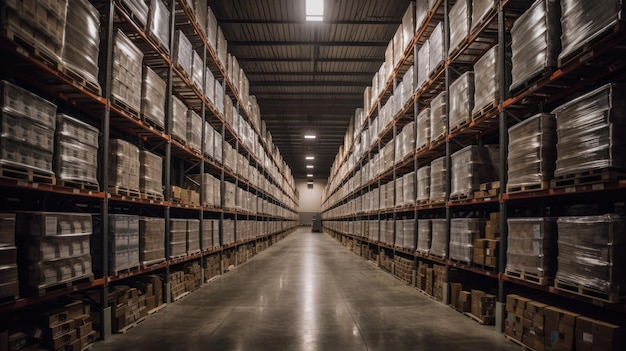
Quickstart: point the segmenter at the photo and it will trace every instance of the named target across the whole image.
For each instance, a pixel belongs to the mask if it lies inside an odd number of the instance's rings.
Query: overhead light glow
[[[315,168],[314,167],[313,165],[307,165],[306,168],[311,169]]]
[[[306,21],[323,21],[324,7],[324,0],[306,0]]]
[[[314,156],[306,156],[305,159],[308,160],[314,160],[315,159]]]
[[[307,174],[307,177],[312,178],[313,176],[313,174]]]
[[[314,139],[317,137],[314,135],[305,135],[304,138],[307,139]]]

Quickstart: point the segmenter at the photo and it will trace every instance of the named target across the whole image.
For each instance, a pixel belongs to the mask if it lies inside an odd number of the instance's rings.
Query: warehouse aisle
[[[274,351],[315,350],[439,350],[472,351],[487,348],[491,350],[520,350],[490,326],[483,326],[406,286],[349,251],[327,235],[309,232],[309,228],[301,228],[276,245],[263,252],[244,265],[209,284],[180,301],[167,307],[124,335],[115,335],[107,341],[96,343],[95,350],[270,350]]]

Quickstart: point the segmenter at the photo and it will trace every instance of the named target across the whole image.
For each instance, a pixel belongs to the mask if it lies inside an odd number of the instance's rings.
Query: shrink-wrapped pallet
[[[449,54],[458,51],[460,47],[469,34],[471,23],[471,19],[472,5],[470,0],[458,0],[452,7],[449,14],[450,32]]]
[[[150,5],[148,19],[148,32],[152,39],[167,53],[169,53],[169,49],[170,21],[170,14],[168,9],[161,0],[150,0]]]
[[[626,264],[623,253],[626,248],[626,242],[624,218],[618,215],[609,214],[600,216],[560,217],[557,222],[558,230],[558,269],[556,275],[557,281],[578,286],[582,286],[606,293],[616,292],[624,292],[626,288]]]
[[[144,65],[143,70],[141,96],[141,116],[143,120],[157,126],[162,129],[165,129],[165,106],[166,92],[167,84],[149,67]]]
[[[525,13],[516,20],[511,29],[512,49],[512,79],[510,89],[511,93],[517,91],[526,83],[542,73],[545,69],[556,66],[558,56],[561,50],[561,44],[560,37],[561,31],[559,19],[560,15],[559,3],[551,0],[536,0]]]
[[[425,166],[418,169],[417,174],[417,193],[416,198],[417,202],[424,202],[430,200],[430,174],[431,170],[430,166]]]
[[[188,77],[191,78],[192,74],[193,48],[189,40],[181,30],[176,30],[174,37],[174,44],[172,58],[173,63],[179,67],[183,72],[179,72]]]
[[[429,61],[430,53],[430,40],[426,40],[423,45],[419,48],[417,60],[417,74],[416,91],[422,88],[428,79],[430,72],[430,65]]]
[[[215,78],[213,74],[209,68],[205,68],[205,75],[204,94],[207,99],[211,105],[214,105],[215,97]]]
[[[395,161],[397,162],[402,160],[412,152],[415,150],[415,123],[412,121],[403,127],[402,131],[396,136],[395,141]]]
[[[556,271],[557,246],[556,239],[557,235],[556,218],[547,218],[539,217],[537,218],[509,218],[507,221],[508,226],[507,253],[507,263],[506,268],[507,274],[522,278],[527,275],[532,279],[537,278],[553,278]]]
[[[554,174],[556,155],[556,122],[554,116],[549,114],[538,114],[521,123],[509,128],[508,164],[507,189],[522,190],[526,187],[533,186],[541,188],[541,183],[548,181],[552,178]]]
[[[414,78],[415,70],[413,65],[411,65],[403,77],[402,84],[402,95],[401,99],[402,103],[402,107],[406,106],[410,102],[412,102],[412,98],[414,91],[415,93]]]
[[[140,266],[139,241],[140,243],[139,226],[139,217],[134,215],[118,214],[108,216],[109,228],[108,242],[109,256],[109,274],[118,274],[126,270],[135,268]]]
[[[201,57],[196,50],[192,50],[192,82],[199,91],[204,95],[204,88],[203,75],[206,68],[202,57]]]
[[[624,21],[624,0],[618,0],[596,1],[574,0],[560,0],[562,14],[561,19],[562,33],[561,37],[562,49],[559,59],[565,58],[578,50],[590,42],[593,42],[595,38],[612,31],[612,27]]]
[[[197,219],[187,219],[186,238],[186,251],[188,255],[195,253],[200,251],[200,221]]]
[[[399,207],[403,206],[404,202],[404,193],[403,186],[404,182],[402,177],[398,177],[400,178],[397,178],[394,185],[395,189],[395,195],[394,199],[395,199],[394,203],[395,207]]]
[[[231,219],[224,219],[223,222],[223,245],[227,245],[232,244],[235,242],[235,232],[234,221]]]
[[[464,148],[451,155],[451,197],[471,197],[475,191],[479,190],[481,184],[497,181],[499,172],[491,156],[497,154],[497,148],[489,147],[481,147],[473,145]]]
[[[484,237],[485,221],[484,219],[474,218],[456,218],[451,219],[450,240],[450,258],[464,263],[471,264],[473,256],[473,245],[475,240]]]
[[[64,42],[62,50],[62,60],[64,65],[72,71],[77,73],[99,89],[98,76],[99,68],[98,64],[100,40],[99,29],[100,31],[100,19],[99,14],[95,7],[86,0],[80,0],[78,1],[73,1],[71,5],[67,7],[67,13],[64,37]]]
[[[416,12],[415,7],[415,3],[410,1],[409,5],[402,18],[402,47],[401,51],[404,52],[408,48],[412,41],[415,34],[415,16]]]
[[[416,250],[423,254],[428,254],[430,250],[431,244],[431,234],[432,236],[431,227],[431,219],[418,219],[417,236],[417,246]]]
[[[428,1],[416,1],[415,6],[415,32],[419,31],[426,22],[430,9]]]
[[[205,251],[213,248],[213,224],[211,219],[203,219],[202,222],[202,237],[201,235],[202,250]]]
[[[446,92],[444,90],[432,100],[430,106],[430,142],[436,141],[441,139],[446,134],[448,129],[447,110]]]
[[[175,139],[184,144],[186,140],[186,134],[187,116],[186,116],[188,109],[184,102],[177,97],[172,95],[172,123],[171,136]]]
[[[416,223],[414,219],[405,219],[403,226],[403,243],[401,246],[406,249],[415,250]]]
[[[469,32],[474,32],[478,27],[482,23],[486,20],[489,14],[494,12],[498,4],[497,0],[471,0],[471,13],[472,11],[471,20],[471,31]]]
[[[193,0],[193,6],[195,19],[199,29],[202,35],[206,35],[207,25],[208,11],[207,0]]]
[[[495,103],[497,107],[500,99],[500,70],[497,57],[498,53],[498,45],[495,45],[482,56],[474,65],[474,86],[479,88],[474,90],[474,105],[472,113],[474,115],[481,111],[483,108],[491,106]]]
[[[471,120],[472,112],[474,105],[474,72],[468,70],[450,85],[450,99],[449,122],[450,131],[467,123]]]
[[[368,233],[367,237],[372,241],[376,241],[375,242],[379,241],[379,221],[377,220],[370,220],[369,222],[368,229]]]
[[[430,254],[436,256],[446,258],[446,248],[448,240],[446,234],[446,219],[431,219],[431,241]]]
[[[442,68],[445,61],[444,33],[443,22],[439,22],[432,33],[429,38],[429,76],[432,76]]]
[[[216,51],[217,51],[218,60],[222,67],[225,69],[227,68],[227,59],[228,53],[227,46],[227,42],[223,33],[222,29],[218,26]]]
[[[403,205],[408,206],[415,204],[416,194],[416,173],[413,171],[403,176]]]
[[[98,129],[76,119],[63,114],[58,114],[57,119],[55,155],[55,172],[59,180],[67,182],[83,182],[98,186],[97,174],[98,156]]]
[[[225,111],[225,107],[224,102],[225,101],[224,86],[217,80],[216,79],[214,86],[214,99],[215,107],[218,113],[222,115],[224,115]]]
[[[217,20],[210,6],[207,9],[207,23],[206,34],[209,45],[213,50],[215,52],[217,52],[217,45],[218,25]]]
[[[143,54],[119,28],[115,35],[113,53],[113,63],[112,70],[111,91],[112,97],[122,104],[131,109],[139,113],[141,105],[142,68]]]
[[[163,197],[163,183],[162,179],[163,169],[163,159],[159,156],[148,151],[142,150],[140,153],[140,186],[139,188],[140,192],[150,195],[156,195],[159,197]]]
[[[431,136],[430,122],[431,116],[431,109],[427,107],[420,112],[417,117],[417,128],[416,145],[416,149],[419,150],[429,145]]]
[[[130,11],[134,19],[136,19],[141,30],[145,29],[148,22],[148,17],[149,9],[148,5],[145,1],[127,0],[120,0],[121,4]]]
[[[169,242],[169,257],[171,258],[183,256],[187,256],[187,220],[183,219],[175,219],[170,219]]]
[[[446,177],[446,161],[445,157],[441,157],[432,161],[430,168],[430,201],[445,201],[446,197],[446,186],[447,182]]]
[[[202,135],[202,123],[203,125],[202,117],[192,110],[188,110],[186,114],[186,142],[187,146],[191,149],[199,152],[201,151]]]
[[[214,149],[213,145],[214,141],[213,139],[214,135],[214,130],[212,126],[211,126],[209,122],[205,121],[204,124],[205,124],[204,129],[204,135],[203,154],[207,157],[213,159],[214,155]]]
[[[108,186],[111,188],[121,188],[124,190],[130,190],[139,191],[140,183],[139,171],[140,167],[139,148],[126,141],[117,139],[111,139],[109,145],[109,182]]]
[[[404,228],[405,220],[399,219],[398,218],[395,222],[395,232],[394,245],[397,247],[404,247],[404,234],[405,236]]]
[[[622,136],[626,130],[626,104],[624,98],[625,86],[620,84],[608,84],[566,103],[555,110],[558,141],[555,177],[607,168],[626,169],[626,156],[624,152],[626,145]]]
[[[139,217],[139,256],[142,269],[143,268],[165,261],[165,220],[161,218]]]

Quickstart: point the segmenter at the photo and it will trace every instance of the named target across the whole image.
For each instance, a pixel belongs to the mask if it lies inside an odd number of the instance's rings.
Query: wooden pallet
[[[458,201],[469,200],[473,199],[474,195],[475,194],[460,194],[458,195],[451,195],[450,198],[451,201]]]
[[[604,169],[599,169],[586,171],[555,177],[550,184],[552,188],[558,188],[591,184],[611,182],[623,179],[626,179],[626,172],[622,171],[606,168]]]
[[[165,127],[158,124],[157,123],[157,122],[152,120],[152,118],[148,117],[144,114],[142,114],[141,117],[142,122],[150,128],[153,129],[157,130],[163,133],[165,133]]]
[[[147,316],[150,316],[160,311],[166,307],[167,307],[167,304],[165,303],[162,304],[152,309],[147,312]]]
[[[483,107],[479,110],[476,112],[472,114],[472,120],[475,121],[480,118],[480,117],[494,114],[499,108],[499,101],[493,101],[493,102]]]
[[[582,62],[587,60],[593,56],[593,49],[603,42],[609,40],[615,36],[623,33],[625,26],[624,22],[618,21],[618,22],[602,31],[598,33],[594,33],[594,37],[589,39],[582,45],[578,48],[575,49],[563,57],[558,59],[558,66],[562,67],[567,65],[574,61]]]
[[[70,281],[59,283],[38,287],[34,287],[30,288],[32,295],[37,296],[43,296],[49,293],[61,290],[69,289],[70,288],[84,283],[91,282],[95,279],[93,274],[89,274],[87,275]]]
[[[465,120],[461,121],[462,122],[458,124],[450,127],[450,134],[451,134],[466,127],[470,124],[471,120],[470,118],[466,118]]]
[[[134,322],[118,330],[117,333],[124,334],[125,334],[143,322],[147,319],[147,316],[143,317],[142,317]]]
[[[122,278],[130,276],[135,273],[139,271],[140,267],[141,266],[135,266],[137,267],[133,267],[119,270],[110,271],[110,275],[115,277]]]
[[[191,293],[189,292],[185,292],[177,296],[173,299],[173,303],[174,302],[178,301],[187,296]]]
[[[24,55],[33,57],[50,67],[58,71],[60,71],[62,67],[61,58],[51,50],[43,45],[33,37],[32,32],[30,35],[20,28],[9,27],[5,25],[1,28],[2,32],[1,35],[16,45],[17,45],[19,52]]]
[[[186,252],[185,254],[182,254],[173,256],[169,256],[169,260],[178,260],[186,258],[188,256]]]
[[[164,200],[164,198],[163,194],[159,194],[151,192],[141,192],[140,194],[140,198],[146,200],[154,201],[159,202],[163,202]]]
[[[74,85],[78,86],[98,96],[102,96],[102,92],[101,88],[97,82],[98,81],[94,82],[88,79],[82,74],[74,70],[75,69],[66,65],[62,65],[60,71],[59,70],[60,75],[74,83]]]
[[[41,172],[37,172],[33,170],[26,168],[19,167],[3,164],[5,165],[0,165],[0,178],[5,178],[9,179],[25,181],[35,183],[54,185],[56,184],[56,178],[51,174],[46,174]]]
[[[514,88],[511,88],[512,95],[514,95],[525,90],[539,82],[551,76],[556,68],[554,67],[547,67],[530,77],[528,77],[526,81],[523,82]]]
[[[579,284],[575,284],[557,279],[555,279],[554,286],[560,290],[566,291],[593,299],[610,303],[618,303],[622,300],[626,299],[626,291],[621,292],[617,291],[607,292],[584,286]]]
[[[516,344],[521,347],[523,351],[535,351],[535,350],[527,345],[524,344],[520,341],[508,335],[504,335],[506,339]]]
[[[93,350],[94,343],[93,342],[89,344],[83,347],[82,347],[80,351],[89,351]]]
[[[485,190],[481,190],[474,192],[473,197],[475,199],[482,199],[496,197],[498,196],[500,192],[500,188],[491,188],[493,189]]]
[[[537,274],[530,273],[517,270],[511,270],[507,269],[504,274],[515,279],[523,280],[533,284],[545,286],[548,285],[553,278],[547,277],[538,276]]]
[[[521,185],[511,186],[507,186],[507,193],[510,194],[521,193],[526,192],[537,191],[541,191],[546,190],[550,188],[550,182],[548,181],[540,181],[542,182],[532,183]]]
[[[479,324],[484,325],[491,325],[495,324],[495,316],[477,316],[469,312],[464,312],[463,314],[479,323]]]
[[[61,187],[64,187],[76,189],[87,191],[91,191],[98,192],[100,188],[98,184],[96,183],[85,181],[75,180],[71,180],[57,179],[57,185]]]
[[[138,110],[134,107],[131,106],[126,102],[120,98],[113,95],[112,95],[109,100],[112,106],[114,106],[126,113],[133,118],[140,120],[140,114]]]
[[[19,295],[11,295],[13,296],[8,296],[0,298],[0,305],[11,303],[12,303],[18,300],[19,299]]]
[[[120,195],[118,196],[123,196],[133,198],[140,198],[140,194],[141,195],[139,191],[135,189],[131,189],[123,187],[116,186],[114,187],[110,186],[109,188],[108,186],[108,191],[113,194]]]

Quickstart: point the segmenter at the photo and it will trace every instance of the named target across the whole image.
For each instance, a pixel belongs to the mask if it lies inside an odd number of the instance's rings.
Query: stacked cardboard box
[[[214,254],[206,257],[205,262],[205,279],[209,280],[216,276],[220,275],[221,264],[219,252],[218,254]]]
[[[186,251],[188,255],[196,253],[200,251],[200,221],[196,219],[191,220],[187,220],[186,239]]]
[[[441,137],[447,133],[448,123],[447,107],[446,96],[446,91],[443,91],[432,100],[430,106],[431,115],[430,118],[430,143],[441,139]]]
[[[57,123],[55,145],[55,173],[60,180],[71,182],[83,182],[95,185],[98,185],[97,175],[98,153],[98,129],[91,126],[76,119],[63,114],[57,114]]]
[[[146,296],[136,288],[124,285],[111,287],[111,291],[108,296],[108,303],[112,310],[112,329],[116,331],[122,331],[127,327],[146,317],[148,310],[146,304]]]
[[[472,305],[471,304],[472,299],[472,295],[470,291],[464,291],[462,283],[451,283],[450,285],[451,297],[450,295],[451,300],[451,304],[457,311],[462,312],[471,312]]]
[[[165,248],[164,244],[165,236],[165,220],[162,218],[157,218],[141,217],[139,220],[139,257],[142,268],[165,261]]]
[[[394,259],[394,272],[395,276],[399,278],[402,281],[410,285],[412,281],[413,260],[408,259],[395,255],[393,261]]]
[[[140,252],[139,248],[140,238],[140,230],[139,217],[134,215],[114,214],[108,216],[109,228],[109,273],[113,274],[117,274],[122,271],[136,268],[140,266]]]
[[[233,270],[236,266],[236,253],[235,249],[231,249],[229,250],[224,250],[222,256],[224,273],[228,271]]]
[[[617,325],[583,316],[579,316],[576,321],[575,338],[576,350],[584,351],[603,350],[622,350],[626,349],[626,338],[625,327],[622,325]]]
[[[481,239],[484,238],[484,234],[485,220],[477,218],[455,218],[451,220],[450,239],[449,247],[450,251],[450,258],[464,263],[471,264],[473,256],[473,245],[477,239]]]
[[[155,197],[159,199],[163,199],[163,184],[162,180],[163,168],[163,159],[159,156],[148,151],[142,150],[139,155],[140,165],[139,178],[139,189],[143,196],[147,196],[148,199]]]
[[[191,292],[198,288],[202,285],[202,270],[198,261],[192,263],[185,266],[184,273],[185,286],[187,292]]]
[[[519,342],[522,342],[524,334],[530,335],[529,331],[532,325],[532,322],[524,317],[524,312],[525,312],[527,303],[532,300],[515,294],[511,294],[507,296],[507,304],[506,302],[507,317],[505,323],[505,334]]]
[[[497,266],[499,254],[499,212],[493,212],[485,225],[485,236],[486,237],[474,240],[473,255],[473,264],[484,266],[491,268],[495,268]]]
[[[439,301],[443,301],[444,290],[444,286],[446,282],[447,276],[447,270],[446,266],[440,265],[433,265],[433,290],[432,295]]]
[[[121,106],[132,110],[138,119],[141,106],[142,68],[143,52],[137,48],[131,40],[119,28],[115,35],[113,54],[113,60],[116,62],[113,64],[111,88],[113,98],[124,106]]]
[[[495,303],[496,299],[495,295],[488,294],[483,291],[479,290],[471,290],[471,311],[472,315],[476,317],[484,324],[495,324]]]
[[[138,147],[126,141],[118,139],[111,139],[109,144],[110,148],[109,156],[109,191],[122,195],[132,195],[139,196],[140,180],[140,151]]]
[[[15,214],[0,214],[0,299],[3,299],[7,297],[17,297],[19,293],[18,268],[17,263],[17,248],[15,244],[15,231],[16,221]]]
[[[553,218],[537,217],[535,218],[512,218],[507,220],[508,228],[508,236],[507,259],[506,274],[524,279],[533,281],[542,285],[548,285],[549,278],[553,278],[556,270],[557,246],[556,240],[554,240],[557,235],[556,220]]]

